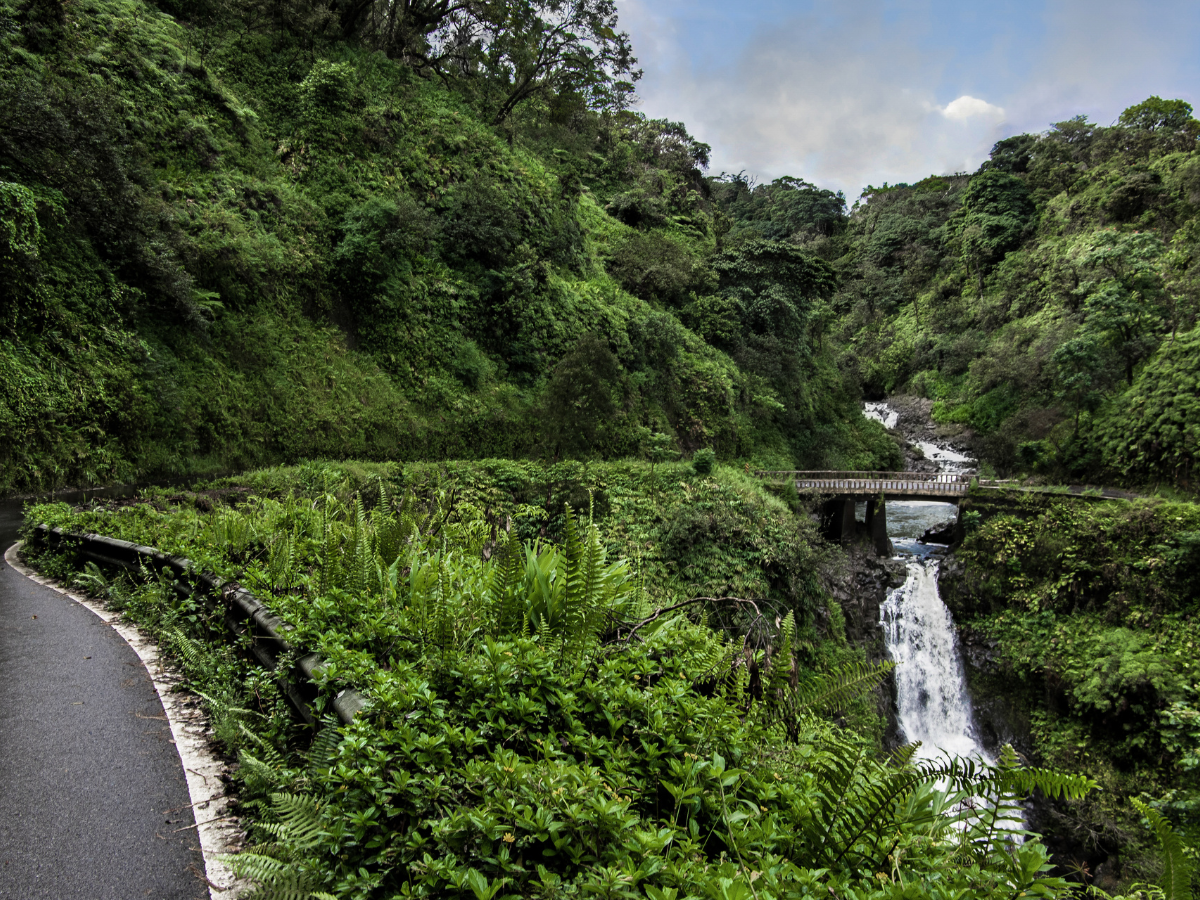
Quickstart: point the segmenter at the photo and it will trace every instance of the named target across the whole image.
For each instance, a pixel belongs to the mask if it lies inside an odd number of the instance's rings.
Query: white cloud
[[[842,0],[838,4],[757,2],[754,13],[736,15],[740,30],[730,28],[735,13],[704,0],[619,0],[622,25],[630,30],[647,76],[638,87],[647,115],[685,122],[695,136],[711,144],[714,171],[740,171],[767,180],[787,173],[845,191],[852,200],[865,184],[917,180],[927,175],[976,169],[996,141],[1022,131],[1041,132],[1052,123],[1082,113],[1107,126],[1124,108],[1149,96],[1181,97],[1200,107],[1200,59],[1193,52],[1200,35],[1200,14],[1194,0],[1158,0],[1153,4],[1132,4],[1124,0],[1041,0],[990,20],[989,30],[961,41],[941,27],[929,0],[904,0],[900,16],[895,0]],[[743,25],[761,16],[758,33],[748,32]],[[696,48],[697,32],[709,42]],[[798,7],[811,12],[788,15]]]
[[[963,95],[946,105],[940,112],[945,118],[958,121],[964,121],[974,118],[983,118],[993,121],[999,122],[1004,120],[1005,110],[978,98],[967,95]]]
[[[883,0],[845,0],[836,18],[815,14],[772,23],[757,34],[727,69],[694,70],[678,50],[668,51],[669,64],[650,67],[639,89],[647,115],[685,121],[696,137],[713,145],[714,170],[744,171],[764,179],[791,173],[824,186],[843,189],[852,201],[867,183],[915,181],[929,174],[975,169],[995,141],[1004,110],[973,97],[961,97],[943,109],[935,95],[944,60],[919,48],[918,36],[902,22],[885,22]],[[637,40],[647,5],[625,1],[621,15],[638,10],[628,21]],[[662,49],[666,28],[653,28],[656,49]]]

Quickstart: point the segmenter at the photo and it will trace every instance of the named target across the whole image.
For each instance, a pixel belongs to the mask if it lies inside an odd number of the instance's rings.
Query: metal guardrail
[[[317,720],[311,707],[319,692],[313,679],[327,663],[319,654],[296,648],[285,637],[293,629],[247,590],[224,581],[209,573],[198,571],[190,560],[166,554],[154,548],[96,534],[79,534],[41,524],[33,529],[33,540],[56,546],[74,546],[79,555],[100,564],[138,572],[144,567],[156,573],[169,570],[179,596],[198,594],[225,605],[225,625],[235,638],[249,635],[251,652],[259,662],[271,671],[279,670],[281,657],[293,653],[299,655],[290,671],[279,675],[285,692],[301,717],[312,726]],[[340,720],[348,725],[367,702],[357,690],[350,688],[338,693],[332,704]]]

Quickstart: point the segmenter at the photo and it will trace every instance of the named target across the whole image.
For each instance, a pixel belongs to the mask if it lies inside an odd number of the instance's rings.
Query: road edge
[[[211,746],[207,736],[210,732],[196,696],[173,691],[180,679],[164,667],[156,646],[135,627],[93,600],[68,590],[24,565],[17,556],[23,542],[18,540],[4,552],[4,560],[15,572],[74,601],[89,610],[115,631],[138,656],[151,680],[162,704],[185,776],[205,868],[205,876],[211,900],[235,900],[246,885],[218,858],[222,854],[234,853],[240,848],[242,833],[237,819],[229,813],[231,799],[225,794],[222,776],[227,767]],[[194,698],[197,702],[186,704],[184,697]]]

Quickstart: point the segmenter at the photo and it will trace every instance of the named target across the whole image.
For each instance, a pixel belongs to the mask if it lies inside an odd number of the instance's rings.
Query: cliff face
[[[824,306],[836,280],[831,266],[803,249],[777,240],[725,246],[703,174],[707,151],[679,125],[639,115],[533,98],[496,126],[477,85],[428,78],[340,33],[277,19],[278,3],[220,5],[221,15],[195,13],[203,4],[158,4],[137,0],[35,4],[0,1],[0,20],[18,26],[43,6],[62,14],[51,34],[28,24],[0,32],[0,344],[0,381],[23,388],[0,397],[0,432],[22,437],[0,443],[0,493],[211,473],[310,458],[616,458],[704,448],[755,467],[879,468],[898,456],[880,428],[858,415],[858,388],[835,364]],[[252,6],[263,15],[239,21]]]
[[[845,545],[844,561],[836,579],[828,585],[830,593],[841,609],[845,622],[846,639],[862,651],[869,662],[883,662],[888,660],[879,611],[889,591],[902,585],[906,577],[906,566],[904,561],[878,557],[868,541],[860,540]],[[895,687],[893,679],[889,677],[874,691],[875,712],[887,722],[883,737],[885,748],[895,748],[903,742],[897,726]]]

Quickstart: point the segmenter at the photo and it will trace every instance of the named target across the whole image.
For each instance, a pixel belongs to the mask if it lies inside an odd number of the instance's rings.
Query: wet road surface
[[[208,896],[186,781],[158,695],[139,658],[118,634],[90,611],[57,592],[31,581],[0,561],[0,835],[0,897],[4,900],[199,900]],[[14,542],[10,510],[0,523],[1,553]]]

